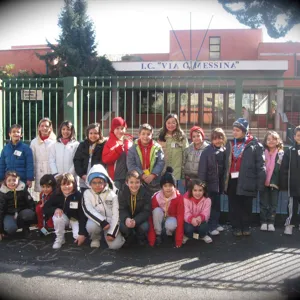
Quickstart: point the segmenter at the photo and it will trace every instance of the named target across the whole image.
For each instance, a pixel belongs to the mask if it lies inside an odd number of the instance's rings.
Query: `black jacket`
[[[74,158],[73,160],[76,174],[80,177],[84,176],[82,175],[87,175],[87,171],[89,160],[89,145],[90,147],[89,141],[86,139],[80,143],[75,153]],[[91,163],[91,167],[96,164],[102,164],[104,167],[105,165],[102,161],[102,154],[104,146],[106,141],[102,142],[99,141],[94,150],[92,157]]]
[[[134,212],[132,215],[131,204],[131,193],[128,186],[126,184],[123,189],[119,192],[118,196],[119,206],[119,212],[120,222],[124,224],[127,218],[131,218],[135,220],[137,226],[141,225],[143,222],[147,221],[151,213],[151,196],[148,191],[144,186],[141,186],[136,197],[136,207]]]
[[[241,165],[239,173],[236,195],[252,196],[255,197],[257,196],[257,191],[263,191],[266,177],[266,170],[264,153],[264,149],[262,144],[258,142],[256,138],[254,138],[246,145],[242,155]],[[225,191],[227,190],[230,174],[230,168],[232,160],[232,146],[231,141],[228,141],[226,147],[226,162]]]
[[[226,159],[225,152],[226,148],[222,147],[219,149],[215,148],[211,143],[202,152],[198,170],[198,175],[199,179],[205,181],[207,184],[208,192],[224,193],[224,186],[225,164],[225,157]]]
[[[300,156],[298,151],[300,151],[300,145],[296,145],[291,147],[290,147],[286,150],[285,151],[282,162],[280,170],[280,190],[286,190],[289,192],[289,196],[294,197],[300,197],[300,184],[299,180],[300,176]]]
[[[3,184],[2,185],[0,189],[0,233],[4,233],[4,228],[3,224],[4,216],[8,214],[13,216],[16,212],[20,213],[19,212],[25,209],[29,209],[35,212],[35,203],[33,199],[25,187],[24,183],[20,181],[19,185],[16,189],[16,197],[17,201],[16,203],[16,207],[15,209],[14,192],[9,189]]]
[[[53,216],[56,209],[58,208],[62,209],[64,213],[69,219],[73,218],[79,221],[79,234],[87,236],[86,225],[87,219],[82,209],[82,196],[80,192],[76,190],[76,192],[66,197],[61,193],[53,193],[49,200],[44,204],[43,212],[45,215],[46,221]],[[73,208],[70,207],[70,204],[75,207]]]

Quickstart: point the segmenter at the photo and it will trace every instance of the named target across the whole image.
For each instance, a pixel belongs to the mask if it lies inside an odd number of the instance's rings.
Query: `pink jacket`
[[[210,216],[211,206],[211,199],[209,198],[203,197],[199,200],[195,199],[194,197],[190,198],[188,198],[188,194],[187,192],[183,195],[184,199],[184,221],[191,224],[191,220],[196,217],[200,216],[203,222],[207,222]]]

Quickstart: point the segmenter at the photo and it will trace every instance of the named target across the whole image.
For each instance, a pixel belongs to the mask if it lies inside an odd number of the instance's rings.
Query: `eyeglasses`
[[[99,186],[103,185],[107,184],[103,181],[99,182],[91,182],[92,185],[101,185]]]

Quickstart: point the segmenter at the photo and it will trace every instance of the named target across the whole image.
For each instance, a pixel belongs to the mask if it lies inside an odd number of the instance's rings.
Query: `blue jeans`
[[[140,225],[133,228],[128,228],[124,223],[120,223],[120,231],[125,238],[129,237],[128,236],[136,234],[137,238],[142,238],[146,237],[149,229],[149,225],[148,221],[146,221],[141,224]]]
[[[30,225],[31,224],[36,222],[36,217],[35,212],[29,209],[24,209],[18,213],[18,217],[15,220],[14,215],[10,215],[8,214],[4,216],[3,225],[4,223],[4,231],[9,235],[15,233],[18,229],[19,228],[29,227]]]
[[[277,209],[278,197],[279,192],[277,189],[269,187],[265,187],[263,192],[260,192],[260,219],[261,223],[265,223],[274,224]]]
[[[211,207],[211,211],[209,221],[208,220],[209,231],[213,231],[214,230],[218,227],[219,223],[220,213],[220,194],[215,192],[211,192],[207,195],[210,197],[212,203]]]
[[[192,239],[193,237],[193,233],[198,233],[200,238],[202,238],[207,235],[208,231],[208,224],[205,222],[201,223],[200,226],[193,226],[192,224],[185,222],[184,223],[184,233],[188,238]]]

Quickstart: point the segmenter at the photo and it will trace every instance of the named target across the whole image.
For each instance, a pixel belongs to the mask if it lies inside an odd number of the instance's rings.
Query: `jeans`
[[[211,211],[209,221],[208,220],[209,231],[213,231],[214,230],[218,227],[219,223],[220,213],[220,194],[215,192],[211,192],[207,195],[210,197],[212,203],[211,207]]]
[[[272,224],[274,225],[277,207],[279,191],[277,189],[270,187],[265,187],[264,191],[260,193],[260,218],[261,224],[266,223]]]
[[[147,237],[148,232],[149,228],[149,223],[146,221],[141,224],[140,225],[133,228],[129,228],[123,223],[120,224],[120,231],[125,238],[129,237],[128,236],[136,234],[137,238],[143,239]]]
[[[192,239],[193,237],[193,233],[198,233],[200,238],[202,238],[207,235],[208,231],[208,224],[205,222],[202,223],[198,226],[193,226],[192,224],[185,222],[184,223],[184,233],[188,238]]]

